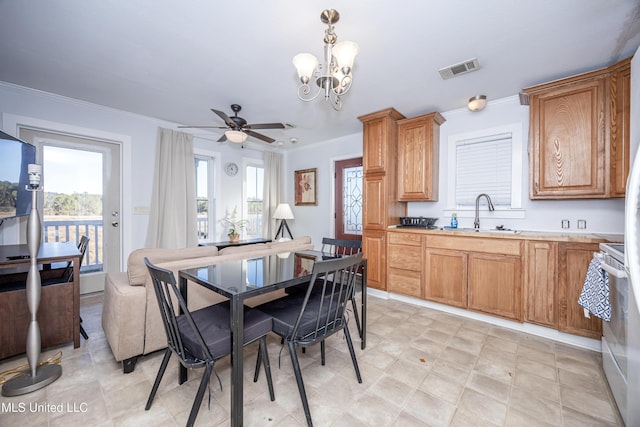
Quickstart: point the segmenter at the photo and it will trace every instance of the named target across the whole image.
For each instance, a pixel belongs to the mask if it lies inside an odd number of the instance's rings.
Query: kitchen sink
[[[481,229],[477,230],[473,228],[455,228],[446,227],[438,229],[442,231],[461,232],[476,232],[485,233],[508,234],[520,234],[520,230],[517,230],[506,228]]]

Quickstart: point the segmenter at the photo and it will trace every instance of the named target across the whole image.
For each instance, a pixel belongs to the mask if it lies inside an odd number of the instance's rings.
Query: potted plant
[[[226,217],[219,221],[228,227],[229,227],[228,234],[229,239],[233,244],[239,240],[241,230],[245,228],[248,223],[248,220],[237,219],[237,209],[236,206],[229,216],[228,210]]]

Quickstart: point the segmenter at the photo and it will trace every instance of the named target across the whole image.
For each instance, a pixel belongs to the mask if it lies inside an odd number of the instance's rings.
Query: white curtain
[[[282,201],[283,191],[283,156],[279,153],[265,151],[264,154],[264,181],[262,223],[263,224],[262,231],[263,238],[268,239],[272,239],[275,237],[276,227],[275,221],[271,217],[277,206]]]
[[[193,135],[168,129],[158,128],[158,137],[151,208],[146,246],[162,248],[181,248],[197,245],[197,224],[195,174],[193,143]]]

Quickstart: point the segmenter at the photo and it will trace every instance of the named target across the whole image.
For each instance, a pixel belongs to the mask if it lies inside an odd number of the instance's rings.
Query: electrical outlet
[[[580,219],[577,222],[577,228],[580,229],[586,229],[586,220]]]
[[[570,227],[570,221],[566,219],[561,221],[561,225],[563,229],[569,229]]]

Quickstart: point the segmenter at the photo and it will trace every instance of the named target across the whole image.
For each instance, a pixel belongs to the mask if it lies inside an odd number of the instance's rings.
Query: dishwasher
[[[602,353],[603,369],[621,415],[626,424],[627,390],[627,333],[629,300],[628,277],[624,264],[624,244],[600,243],[600,254],[595,255],[601,257],[601,266],[608,276],[610,305],[611,309],[611,318],[609,322],[603,321]]]

